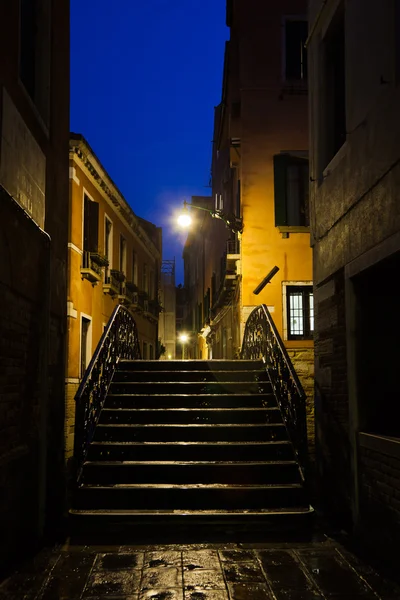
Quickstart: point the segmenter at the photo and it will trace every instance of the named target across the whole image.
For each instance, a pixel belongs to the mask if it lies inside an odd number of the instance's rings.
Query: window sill
[[[281,233],[310,233],[310,227],[308,226],[277,226],[278,231]]]
[[[322,172],[322,178],[323,180],[329,176],[337,167],[347,154],[347,148],[348,144],[346,140],[329,162]]]
[[[393,457],[400,459],[400,438],[396,438],[389,436],[359,432],[358,437],[359,443],[361,447]]]

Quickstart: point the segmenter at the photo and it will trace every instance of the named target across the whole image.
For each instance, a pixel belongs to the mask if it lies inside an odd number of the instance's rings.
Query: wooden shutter
[[[98,240],[99,218],[99,203],[91,201],[85,194],[84,199],[84,250],[91,252],[98,252]]]
[[[274,156],[274,188],[275,210],[275,226],[287,226],[287,177],[286,172],[289,159],[288,155],[281,154]]]

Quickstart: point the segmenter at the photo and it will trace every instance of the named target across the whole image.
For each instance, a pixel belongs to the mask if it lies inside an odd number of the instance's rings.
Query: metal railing
[[[83,253],[82,268],[85,269],[90,269],[94,271],[101,279],[102,276],[102,266],[96,262],[97,261],[93,258],[94,254],[88,251],[84,251]]]
[[[93,438],[94,432],[117,364],[120,359],[141,359],[138,334],[136,324],[130,312],[123,305],[118,305],[114,310],[99,342],[75,396],[76,407],[75,418],[74,463],[77,481],[79,481],[89,446]]]
[[[306,403],[306,396],[293,365],[266,305],[260,305],[252,311],[246,323],[241,352],[241,359],[263,359],[287,429],[295,450],[303,476],[306,470],[308,453],[307,438]]]

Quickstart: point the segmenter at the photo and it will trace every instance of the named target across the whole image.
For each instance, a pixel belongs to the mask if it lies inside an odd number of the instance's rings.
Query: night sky
[[[95,0],[71,0],[71,130],[83,134],[114,181],[137,214],[163,228],[163,258],[177,260],[177,283],[183,283],[182,246],[186,236],[174,228],[175,216],[185,197],[189,200],[191,195],[206,195],[210,193],[209,187],[214,106],[220,102],[221,95],[224,43],[230,33],[225,25],[225,0]]]

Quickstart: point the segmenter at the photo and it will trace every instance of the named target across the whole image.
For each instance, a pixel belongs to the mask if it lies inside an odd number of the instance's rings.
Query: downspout
[[[41,229],[41,233],[45,236],[47,255],[45,258],[44,289],[44,295],[40,321],[39,373],[40,380],[39,387],[39,399],[40,405],[39,428],[38,493],[38,533],[41,538],[44,534],[45,524],[47,485],[47,445],[49,389],[48,379],[50,319],[51,270],[51,236],[46,232]]]

